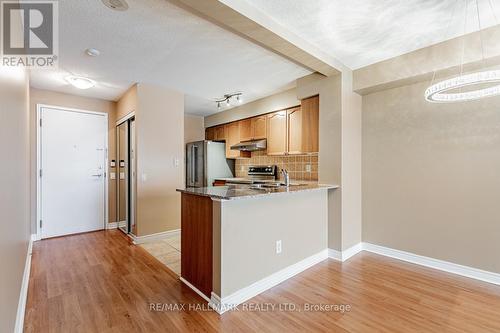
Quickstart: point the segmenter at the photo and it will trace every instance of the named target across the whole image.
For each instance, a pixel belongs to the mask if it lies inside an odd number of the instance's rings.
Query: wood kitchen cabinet
[[[251,156],[250,152],[245,152],[237,150],[231,150],[230,147],[242,141],[240,138],[240,129],[239,122],[233,122],[225,125],[225,131],[226,153],[226,158],[231,159],[244,158],[248,158]]]
[[[248,119],[241,120],[238,122],[240,134],[240,141],[249,141],[253,139],[252,119],[250,118]]]
[[[266,139],[267,135],[267,115],[262,115],[264,116],[260,116],[251,118],[251,122],[252,136],[254,140],[261,139]]]
[[[217,141],[222,141],[226,140],[226,136],[225,125],[220,125],[215,127],[215,136],[214,140]]]
[[[267,115],[267,155],[285,155],[287,152],[287,111],[279,111]]]
[[[287,143],[288,147],[287,152],[289,154],[298,154],[302,153],[302,145],[303,137],[302,139],[303,130],[302,117],[303,113],[301,107],[291,109],[287,110]]]
[[[311,153],[315,153],[319,152],[319,95],[302,100],[301,103],[300,112],[296,114],[291,114],[289,118],[289,129],[294,132],[289,132],[289,154]]]
[[[240,141],[248,141],[262,139],[266,139],[267,134],[266,131],[267,126],[266,115],[242,120],[239,121],[240,133]]]
[[[215,127],[210,127],[205,130],[205,139],[208,140],[215,140]]]

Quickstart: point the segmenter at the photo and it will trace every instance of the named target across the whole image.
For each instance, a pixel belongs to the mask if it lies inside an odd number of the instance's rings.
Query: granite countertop
[[[198,188],[191,188],[177,189],[178,192],[201,196],[211,197],[212,199],[225,200],[229,200],[249,198],[264,196],[305,191],[310,191],[328,189],[334,189],[339,187],[338,185],[306,184],[287,187],[267,188],[258,188],[260,189],[253,188],[248,185],[233,185]]]

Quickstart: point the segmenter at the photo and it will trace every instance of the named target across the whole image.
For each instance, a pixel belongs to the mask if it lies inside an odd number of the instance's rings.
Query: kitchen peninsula
[[[247,185],[235,185],[212,187],[177,189],[182,193],[181,280],[203,297],[220,313],[251,298],[311,266],[327,258],[327,234],[328,222],[327,191],[338,186],[308,184],[297,186],[281,186],[274,188],[253,188]]]

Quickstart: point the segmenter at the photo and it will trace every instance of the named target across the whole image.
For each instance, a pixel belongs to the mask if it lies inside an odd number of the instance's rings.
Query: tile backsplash
[[[318,181],[318,155],[299,155],[277,156],[267,156],[265,151],[257,151],[251,153],[251,158],[243,159],[237,159],[235,165],[236,177],[247,177],[248,167],[255,165],[278,165],[279,170],[284,169],[288,170],[291,179],[311,181]]]

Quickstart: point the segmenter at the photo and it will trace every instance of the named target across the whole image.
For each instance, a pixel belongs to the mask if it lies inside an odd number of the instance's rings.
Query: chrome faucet
[[[283,176],[284,185],[288,187],[290,184],[290,177],[288,171],[284,169],[282,169],[281,172]]]

